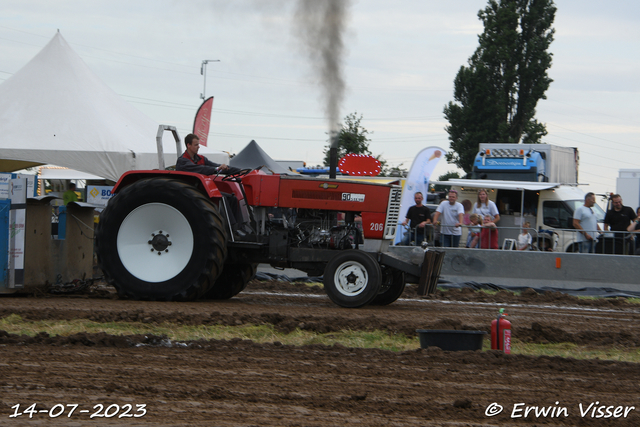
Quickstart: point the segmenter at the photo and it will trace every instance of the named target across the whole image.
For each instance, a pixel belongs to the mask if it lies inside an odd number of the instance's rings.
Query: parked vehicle
[[[489,199],[496,203],[500,214],[500,220],[498,224],[501,248],[505,239],[516,239],[524,223],[529,222],[532,228],[531,233],[534,238],[533,248],[541,250],[551,249],[568,252],[577,252],[576,234],[573,228],[573,214],[578,207],[584,204],[585,192],[575,186],[552,183],[476,180],[467,180],[461,179],[448,181],[459,194],[458,201],[462,203],[466,199],[472,204],[476,202],[478,189],[483,188],[487,190]],[[593,208],[602,229],[605,213],[600,206],[596,204]],[[464,235],[462,241],[466,241]]]
[[[481,143],[474,161],[472,172],[469,178],[474,179],[482,179],[506,181],[523,181],[550,182],[564,184],[578,184],[578,176],[579,156],[577,148],[556,146],[548,144],[517,144]]]
[[[470,201],[472,206],[477,200],[477,191],[481,188],[486,189],[490,200],[496,203],[500,214],[499,229],[500,237],[499,246],[503,246],[504,239],[515,239],[521,231],[522,226],[526,221],[531,224],[534,241],[533,247],[540,250],[577,251],[576,237],[573,228],[573,214],[576,208],[583,205],[586,193],[577,187],[579,156],[577,148],[555,146],[547,144],[505,144],[481,143],[470,176],[476,179],[457,179],[439,183],[453,186],[459,193],[458,201],[463,203],[465,199]],[[604,219],[604,211],[596,204],[593,208],[601,224]]]

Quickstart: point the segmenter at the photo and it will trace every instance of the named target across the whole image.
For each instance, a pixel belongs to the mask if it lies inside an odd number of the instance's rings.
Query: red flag
[[[197,112],[195,117],[193,129],[193,133],[199,137],[199,141],[202,146],[207,146],[207,142],[210,124],[211,112],[213,101],[213,97],[209,97],[209,98],[205,100],[199,108]]]

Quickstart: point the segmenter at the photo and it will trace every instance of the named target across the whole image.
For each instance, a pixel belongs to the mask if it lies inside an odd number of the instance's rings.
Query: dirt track
[[[169,344],[156,337],[117,337],[104,334],[29,338],[0,334],[0,425],[222,425],[315,426],[356,424],[369,426],[406,425],[599,425],[640,426],[640,364],[541,357],[507,356],[494,352],[446,352],[431,348],[400,353],[321,345],[296,347],[237,340]],[[252,282],[246,292],[231,300],[188,303],[163,303],[114,300],[107,297],[0,298],[0,318],[15,312],[27,320],[88,318],[97,321],[172,322],[182,324],[217,324],[270,323],[283,332],[298,328],[327,332],[348,328],[363,330],[381,329],[415,336],[415,329],[486,329],[500,306],[506,307],[514,326],[513,337],[532,342],[572,342],[599,348],[618,346],[640,348],[640,307],[615,300],[582,301],[558,294],[537,295],[531,291],[518,298],[502,292],[493,297],[468,291],[449,291],[424,300],[407,291],[407,298],[388,306],[350,310],[336,307],[318,291],[299,285]],[[597,418],[598,410],[581,416],[580,403],[584,412],[593,401],[598,406],[621,406],[618,419]],[[557,408],[546,416],[511,418],[515,403],[524,403],[514,415],[524,415],[525,406]],[[119,411],[113,418],[88,418],[98,403]],[[21,411],[34,402],[45,412],[9,418],[18,403]],[[135,404],[147,404],[145,416],[117,418],[132,404],[130,415],[140,415]],[[51,418],[62,406],[73,403],[80,405],[69,419],[69,406],[59,418]],[[505,409],[492,418],[485,413],[495,401]],[[298,294],[294,296],[276,295],[276,290]]]

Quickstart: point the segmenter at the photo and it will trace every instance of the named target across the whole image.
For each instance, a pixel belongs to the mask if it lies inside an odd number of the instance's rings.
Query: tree
[[[369,148],[369,143],[370,139],[366,136],[370,133],[367,129],[361,126],[362,114],[358,117],[357,112],[346,115],[344,121],[337,135],[338,142],[337,151],[337,158],[338,160],[348,153],[371,155]],[[329,150],[331,143],[329,140],[329,144],[324,151],[324,165],[329,167]]]
[[[350,153],[368,155],[372,155],[369,146],[370,139],[367,136],[370,132],[360,124],[363,118],[362,113],[358,116],[357,112],[346,115],[337,135],[338,142],[337,160]],[[395,176],[402,177],[407,175],[407,170],[400,165],[392,167],[388,165],[388,162],[382,159],[380,154],[374,157],[380,162],[381,170],[379,176]],[[324,151],[324,165],[329,167],[329,151],[331,140]]]
[[[546,126],[534,118],[538,101],[546,98],[545,93],[552,81],[547,73],[552,61],[552,54],[547,51],[553,39],[554,30],[552,26],[556,10],[553,0],[489,0],[488,6],[477,14],[484,25],[484,31],[479,37],[479,46],[468,61],[469,66],[461,66],[454,80],[454,102],[449,102],[444,109],[444,115],[450,124],[445,128],[449,135],[451,151],[447,153],[447,159],[469,173],[480,142],[525,143],[537,143],[547,134]]]
[[[442,182],[443,181],[447,181],[451,179],[455,179],[460,178],[460,176],[458,172],[452,171],[450,171],[438,177],[438,181]],[[434,191],[439,192],[443,192],[447,191],[452,187],[450,186],[439,184],[435,185],[434,186]]]

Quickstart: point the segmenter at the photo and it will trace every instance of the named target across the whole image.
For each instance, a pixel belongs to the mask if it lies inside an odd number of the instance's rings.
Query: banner
[[[413,162],[406,179],[401,200],[400,215],[398,221],[398,226],[394,243],[397,244],[402,240],[404,229],[401,224],[405,220],[408,209],[415,204],[413,195],[417,192],[421,192],[424,197],[423,205],[427,203],[427,194],[429,191],[429,180],[440,159],[446,151],[438,147],[428,147],[419,152]]]
[[[193,129],[193,133],[199,137],[199,141],[201,146],[207,146],[207,141],[209,132],[210,124],[211,112],[213,101],[213,97],[209,97],[209,98],[205,100],[199,108],[197,112],[195,117]]]
[[[9,182],[12,178],[12,174],[10,173],[0,173],[0,199],[9,199]]]
[[[9,180],[9,197],[11,201],[9,225],[10,225],[9,248],[9,288],[22,288],[24,284],[24,261],[26,214],[27,184],[27,179],[23,178]]]
[[[106,206],[109,201],[113,196],[111,191],[113,188],[113,186],[100,186],[89,185],[87,188],[87,203],[98,206]]]

